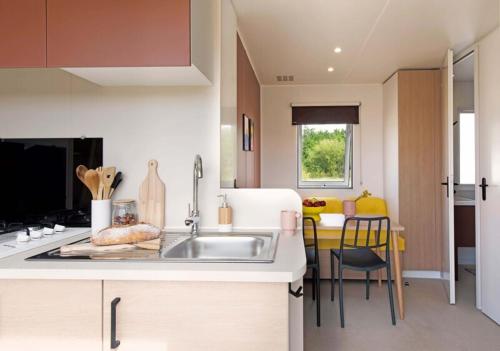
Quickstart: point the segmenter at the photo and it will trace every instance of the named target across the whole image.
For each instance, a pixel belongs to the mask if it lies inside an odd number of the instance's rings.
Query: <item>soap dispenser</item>
[[[230,232],[232,229],[232,209],[229,205],[227,201],[227,194],[223,194],[225,195],[217,195],[222,199],[222,203],[220,206],[218,210],[218,224],[219,232]]]

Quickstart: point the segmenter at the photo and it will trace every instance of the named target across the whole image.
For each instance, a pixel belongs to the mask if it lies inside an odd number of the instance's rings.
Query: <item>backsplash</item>
[[[192,193],[192,165],[195,153],[199,153],[203,158],[205,169],[204,178],[200,180],[200,203],[204,225],[217,225],[216,211],[207,211],[211,207],[216,208],[219,183],[219,125],[218,86],[204,87],[144,87],[104,88],[57,69],[25,69],[21,70],[0,70],[0,118],[2,122],[0,137],[8,138],[63,137],[102,137],[104,141],[104,164],[115,166],[124,172],[124,179],[114,198],[137,198],[139,186],[146,175],[148,159],[159,160],[159,173],[166,185],[166,221],[168,226],[183,226]]]

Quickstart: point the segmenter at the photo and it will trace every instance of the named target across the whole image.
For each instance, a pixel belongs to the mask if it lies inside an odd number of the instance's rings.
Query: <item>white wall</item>
[[[221,27],[222,31],[221,35],[222,39],[221,46],[221,64],[222,68],[221,75],[221,166],[221,187],[230,188],[234,188],[234,181],[237,177],[237,32],[238,26],[236,14],[231,1],[223,1],[221,5],[222,16]]]
[[[398,73],[395,73],[383,86],[383,123],[384,153],[383,159],[384,169],[384,193],[390,216],[393,221],[399,222],[399,143],[398,114]]]
[[[218,83],[206,88],[175,87],[155,88],[102,88],[58,69],[41,70],[0,70],[0,137],[81,137],[104,137],[104,164],[115,166],[124,173],[124,179],[114,198],[132,197],[136,199],[139,186],[146,174],[148,160],[152,158],[159,160],[159,172],[166,185],[167,196],[166,205],[166,220],[168,225],[181,226],[187,213],[187,203],[191,201],[193,156],[199,152],[204,160],[205,178],[200,181],[200,197],[205,223],[216,223],[215,211],[210,213],[206,210],[210,204],[216,205],[219,180],[218,164],[219,146],[218,140],[219,130]]]
[[[327,196],[335,196],[341,199],[351,196],[360,194],[362,190],[367,189],[375,196],[383,196],[383,150],[382,85],[376,84],[367,85],[308,85],[286,86],[263,86],[261,95],[262,109],[262,184],[263,188],[291,188],[297,190],[303,197],[312,195]],[[291,103],[334,103],[336,102],[361,102],[360,113],[360,125],[354,128],[354,174],[353,189],[297,189],[297,128],[291,124]]]
[[[57,69],[34,69],[0,70],[0,138],[71,137],[104,137],[104,164],[115,166],[124,173],[124,179],[114,198],[137,198],[139,186],[146,174],[148,160],[152,158],[159,160],[159,172],[166,185],[166,226],[184,228],[184,220],[187,215],[187,204],[192,200],[192,173],[194,156],[197,152],[203,157],[204,178],[200,180],[200,208],[203,227],[215,227],[217,223],[217,208],[219,201],[216,196],[220,193],[220,171],[221,61],[220,2],[214,0],[214,33],[212,45],[213,61],[213,85],[208,87],[142,87],[104,88]],[[236,226],[279,226],[279,209],[301,209],[300,199],[293,191],[285,190],[274,191],[254,190],[249,191],[224,189],[235,208],[234,222]]]

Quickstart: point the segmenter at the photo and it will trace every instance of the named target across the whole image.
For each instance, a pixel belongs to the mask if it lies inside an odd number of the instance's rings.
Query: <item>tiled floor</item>
[[[322,326],[318,328],[315,323],[315,303],[311,298],[311,289],[310,282],[305,283],[306,295],[304,301],[305,351],[347,350],[352,351],[376,350],[455,351],[477,350],[484,351],[500,351],[500,326],[475,309],[474,276],[460,267],[460,279],[457,283],[457,304],[453,306],[447,303],[447,296],[441,281],[424,279],[407,279],[410,285],[404,288],[405,297],[406,317],[404,321],[398,319],[395,327],[391,325],[387,291],[387,287],[385,283],[379,288],[376,282],[372,282],[371,297],[369,301],[364,300],[364,282],[349,281],[345,285],[345,310],[346,326],[344,330],[340,328],[338,301],[330,302],[330,281],[323,281],[321,286],[322,318]]]

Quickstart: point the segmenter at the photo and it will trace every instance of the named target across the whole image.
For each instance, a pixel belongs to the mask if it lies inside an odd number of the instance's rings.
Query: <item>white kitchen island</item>
[[[25,258],[86,237],[90,234],[84,233],[0,260],[0,350],[7,350],[158,350],[167,351],[214,350],[303,350],[302,298],[289,295],[290,286],[295,292],[300,286],[307,266],[301,232],[291,236],[280,235],[274,263],[184,263],[128,261],[26,261]]]

